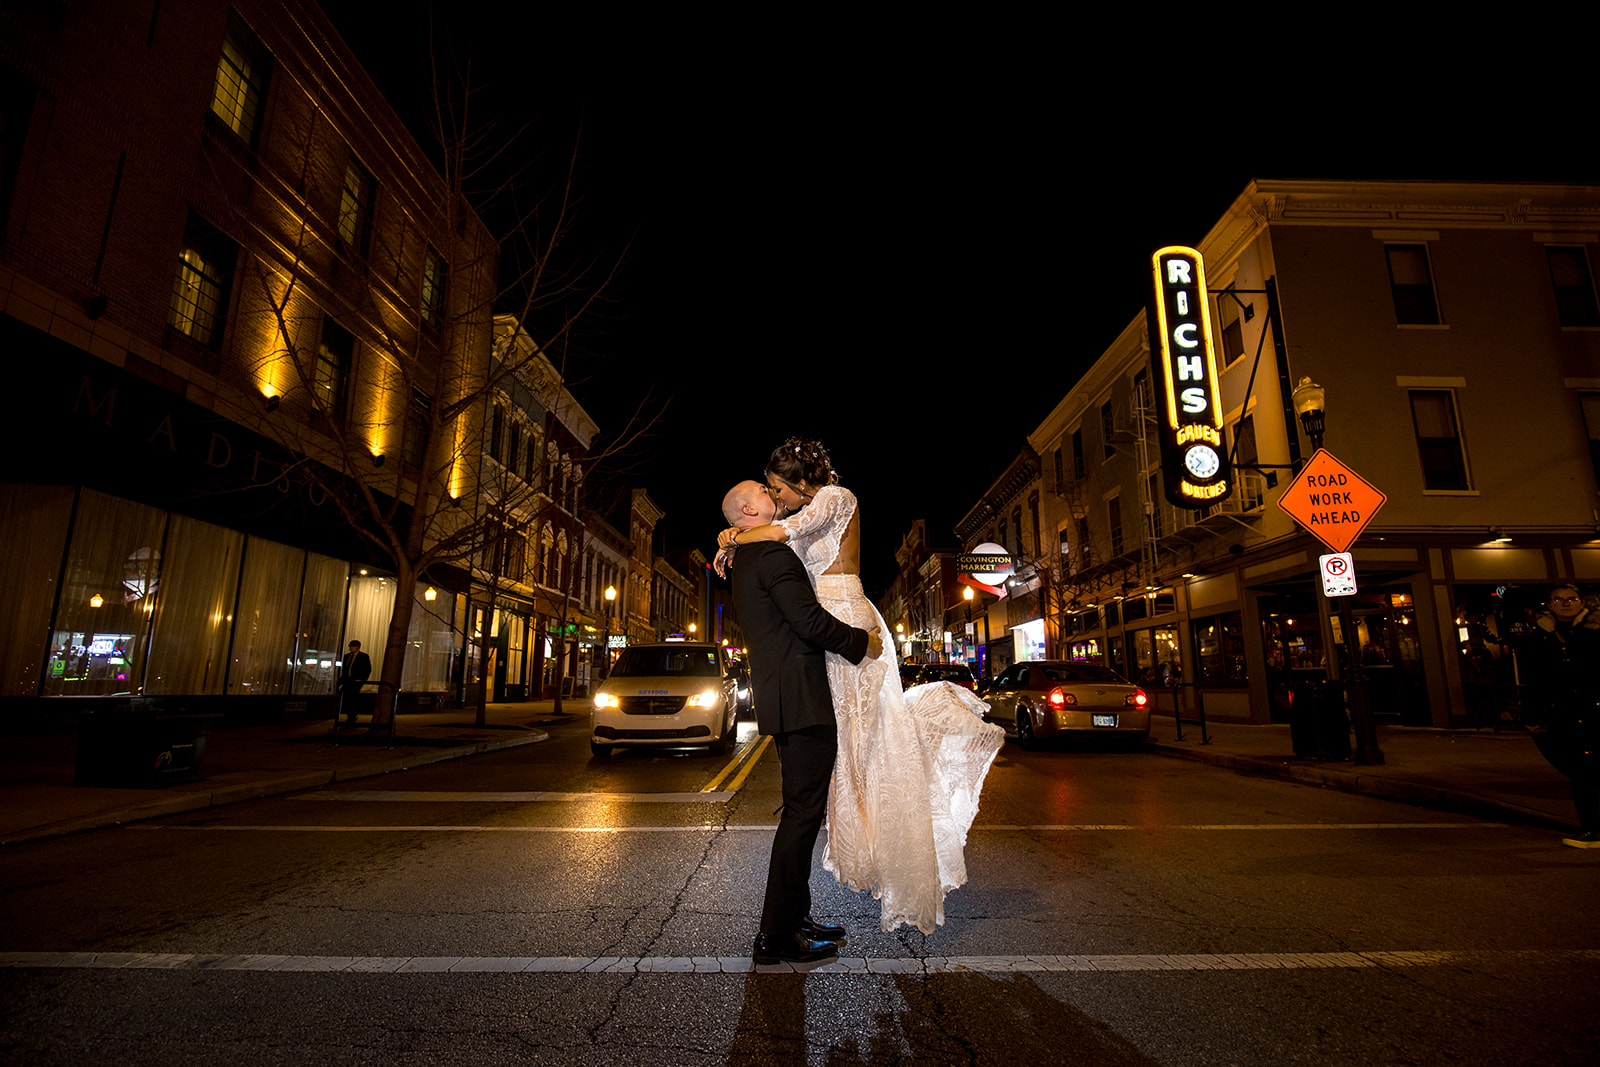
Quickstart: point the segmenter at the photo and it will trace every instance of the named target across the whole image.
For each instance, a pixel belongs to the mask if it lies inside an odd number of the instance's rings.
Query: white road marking
[[[441,824],[378,825],[164,824],[144,822],[124,826],[128,830],[262,831],[348,833],[356,832],[377,833],[414,832],[447,833],[696,833],[712,831],[774,831],[777,824],[758,824],[647,826],[542,826]],[[1213,832],[1219,831],[1410,830],[1508,828],[1509,824],[1473,822],[1454,823],[1227,824],[1210,824],[1158,826],[1103,824],[1060,825],[975,825],[970,832],[1061,832],[1190,831]]]
[[[880,958],[841,957],[828,965],[806,968],[781,964],[757,967],[749,957],[688,956],[684,957],[403,957],[185,954],[181,953],[0,952],[0,969],[134,969],[326,972],[441,973],[727,973],[804,971],[820,974],[898,974],[1157,971],[1168,972],[1269,969],[1345,969],[1423,967],[1453,965],[1536,964],[1542,966],[1600,961],[1600,949],[1568,950],[1426,951],[1114,955],[1017,955]]]
[[[725,803],[735,795],[732,791],[651,793],[630,793],[523,791],[492,792],[389,790],[354,790],[350,791],[318,791],[296,794],[286,798],[294,800],[356,802],[469,803],[564,803],[568,802],[645,803]]]

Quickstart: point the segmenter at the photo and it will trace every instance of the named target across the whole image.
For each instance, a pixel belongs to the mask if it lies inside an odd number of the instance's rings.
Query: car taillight
[[[1053,708],[1058,709],[1078,703],[1076,697],[1058,686],[1050,691],[1046,698],[1048,704]]]
[[[1129,706],[1140,708],[1148,707],[1149,697],[1142,689],[1136,689],[1126,699],[1125,703]]]

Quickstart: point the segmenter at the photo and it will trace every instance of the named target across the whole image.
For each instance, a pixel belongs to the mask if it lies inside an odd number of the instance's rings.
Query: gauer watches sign
[[[1154,306],[1149,317],[1154,381],[1158,382],[1157,415],[1161,428],[1163,478],[1166,498],[1176,506],[1199,510],[1221,502],[1231,494],[1233,478],[1223,434],[1222,409],[1202,257],[1196,249],[1170,245],[1153,253]]]

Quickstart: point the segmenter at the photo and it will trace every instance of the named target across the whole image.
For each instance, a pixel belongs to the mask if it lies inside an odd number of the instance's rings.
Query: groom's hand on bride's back
[[[879,632],[879,627],[875,626],[868,632],[869,641],[867,651],[867,658],[877,659],[881,654],[883,650],[883,642]]]

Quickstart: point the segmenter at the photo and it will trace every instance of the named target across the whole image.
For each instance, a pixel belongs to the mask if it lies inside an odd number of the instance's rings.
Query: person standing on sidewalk
[[[1600,707],[1600,610],[1589,610],[1575,585],[1558,585],[1551,592],[1546,606],[1515,646],[1522,654],[1523,681],[1530,695],[1524,709],[1524,722],[1545,760],[1568,779],[1580,826],[1579,835],[1562,839],[1565,845],[1580,848],[1600,848]]]
[[[337,683],[339,710],[347,724],[356,720],[357,697],[366,681],[370,678],[372,669],[369,656],[361,650],[361,641],[351,640],[347,654],[341,659]]]

